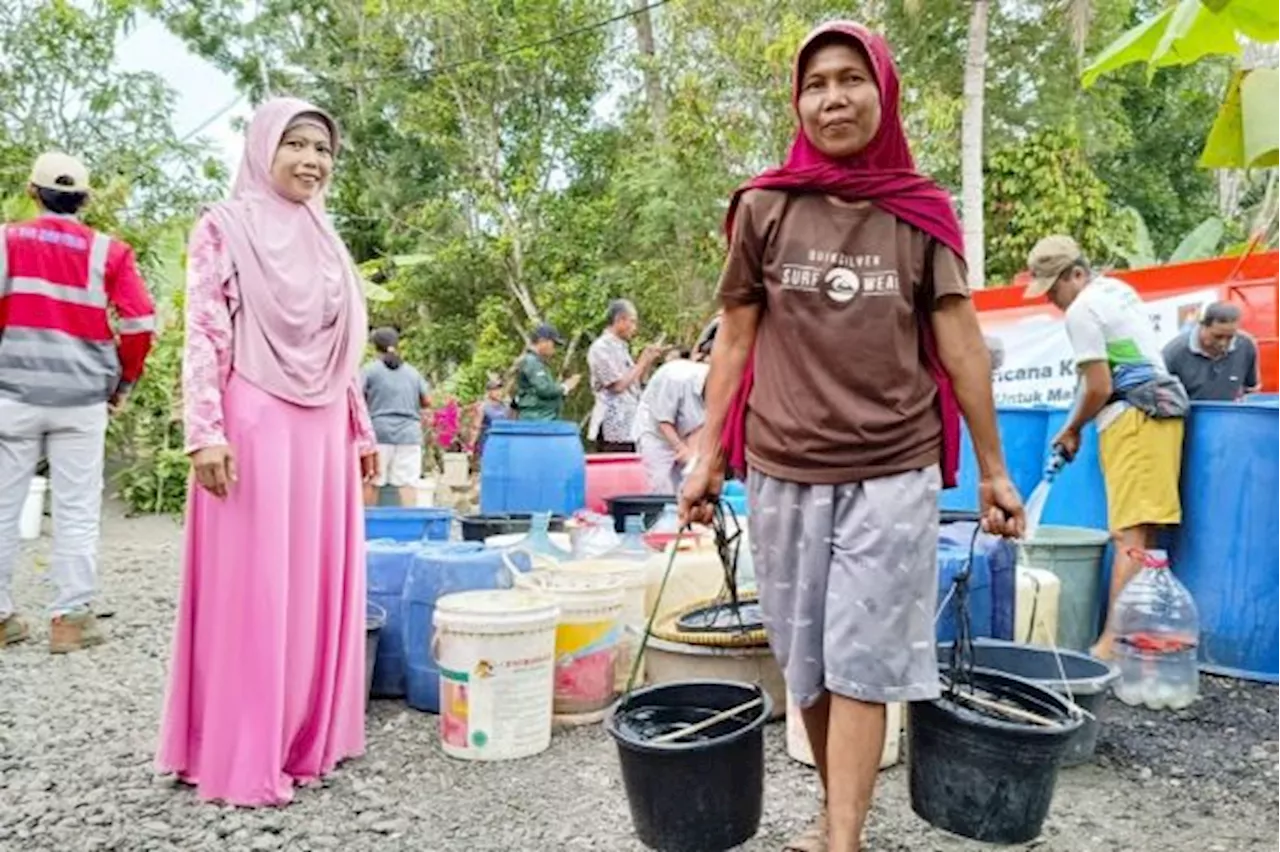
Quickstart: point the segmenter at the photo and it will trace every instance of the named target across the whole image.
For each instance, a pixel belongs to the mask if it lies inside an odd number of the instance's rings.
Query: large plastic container
[[[640,637],[646,625],[645,600],[647,584],[644,562],[607,557],[566,562],[555,568],[544,568],[534,571],[535,575],[562,575],[573,578],[593,577],[617,584],[622,593],[615,685],[616,691],[620,693],[625,690],[634,665]],[[643,665],[637,672],[636,685],[644,683]]]
[[[996,408],[997,422],[1006,464],[1010,477],[1023,495],[1027,495],[1039,480],[1044,460],[1043,451],[1049,417],[1056,410],[1046,407],[1009,406]],[[978,484],[980,475],[967,424],[962,422],[960,463],[957,486],[940,492],[939,504],[942,509],[974,511],[978,509]]]
[[[695,604],[716,598],[724,587],[724,570],[717,550],[712,546],[690,539],[669,544],[664,552],[653,554],[646,565],[646,613],[651,614],[657,611],[656,624],[675,612]],[[678,549],[664,590],[662,584],[673,550]]]
[[[995,536],[979,534],[974,551],[969,581],[969,610],[972,635],[1011,639],[1014,631],[1016,596],[1016,548],[1009,542]],[[969,547],[976,524],[969,522],[957,522],[941,525],[937,552],[938,566],[938,591],[935,607],[941,607],[951,591],[954,578],[969,565]],[[936,633],[938,641],[952,641],[956,634],[955,613],[949,601],[936,619]]]
[[[506,420],[492,423],[481,462],[480,507],[483,514],[548,512],[553,514],[570,515],[585,506],[585,455],[577,426],[571,422]]]
[[[406,699],[409,706],[424,712],[440,712],[439,671],[430,651],[435,606],[440,597],[457,592],[503,588],[510,585],[500,552],[486,550],[477,542],[460,542],[421,548],[413,557],[405,583],[401,604],[401,628],[405,657]],[[514,560],[528,559],[520,555],[513,555]]]
[[[1098,435],[1094,424],[1090,423],[1082,432],[1080,447],[1075,457],[1056,476],[1041,517],[1041,524],[1068,527],[1079,527],[1108,530],[1106,491],[1098,454]],[[1054,410],[1048,414],[1046,421],[1046,438],[1040,454],[1040,467],[1031,488],[1037,484],[1045,462],[1052,452],[1051,442],[1068,420],[1069,410]],[[1022,492],[1024,498],[1030,494],[1030,489]]]
[[[973,644],[975,666],[1023,678],[1067,697],[1090,714],[1069,741],[1062,759],[1062,766],[1080,765],[1092,759],[1100,730],[1106,693],[1119,676],[1118,668],[1082,653],[1062,649],[1058,651],[994,639],[977,639]],[[937,653],[940,667],[948,667],[951,657],[951,645],[939,645]]]
[[[470,514],[460,518],[461,538],[467,541],[484,541],[496,535],[523,535],[528,533],[531,527],[533,514],[527,513]],[[561,533],[565,531],[566,517],[562,515],[552,515],[549,524],[550,532]]]
[[[1114,611],[1115,659],[1120,671],[1120,680],[1115,687],[1116,698],[1130,705],[1144,705],[1151,709],[1183,709],[1198,698],[1199,674],[1196,657],[1200,630],[1196,604],[1191,595],[1170,570],[1167,554],[1159,549],[1145,553],[1141,570],[1123,589],[1116,601]]]
[[[652,849],[668,852],[726,852],[750,840],[758,831],[763,809],[765,758],[763,728],[772,711],[770,697],[757,686],[725,681],[689,681],[655,686],[632,693],[606,718],[605,727],[616,743],[633,826],[641,842]],[[655,708],[658,712],[683,711],[704,715],[732,709],[758,697],[763,705],[714,726],[688,742],[648,743],[629,733],[622,721],[630,709]]]
[[[405,667],[401,609],[401,601],[405,582],[414,554],[422,547],[420,542],[401,542],[388,539],[377,539],[366,542],[367,597],[385,612],[385,622],[379,638],[375,663],[372,674],[372,696],[379,698],[399,698],[405,695]]]
[[[373,676],[376,664],[377,650],[381,632],[386,622],[386,611],[379,605],[371,601],[366,601],[366,645],[365,662],[366,708],[372,695]]]
[[[1056,575],[1046,570],[1019,565],[1017,569],[1017,601],[1015,609],[1016,622],[1014,640],[1032,645],[1047,646],[1056,646],[1061,592],[1061,582]]]
[[[644,518],[644,527],[647,529],[659,519],[665,507],[678,502],[677,496],[670,494],[657,494],[640,493],[636,494],[614,495],[607,499],[608,510],[614,519],[615,531],[621,534],[625,529],[625,520],[628,516],[639,515]]]
[[[607,499],[616,495],[642,493],[648,489],[648,478],[639,453],[601,453],[587,455],[585,461],[585,479],[586,509],[597,514],[608,514]]]
[[[1183,519],[1173,546],[1174,572],[1196,600],[1201,626],[1199,657],[1204,671],[1276,684],[1280,670],[1280,584],[1276,583],[1280,568],[1280,531],[1276,504],[1280,438],[1280,412],[1273,404],[1194,403],[1187,425],[1181,483]]]
[[[555,599],[561,610],[556,629],[554,711],[556,715],[576,715],[594,713],[610,705],[616,696],[617,676],[624,594],[620,579],[608,576],[552,571],[537,576],[542,592]]]
[[[492,761],[528,757],[544,751],[551,741],[555,638],[559,609],[553,599],[525,590],[465,591],[443,597],[437,602],[432,647],[439,670],[442,711],[440,717],[440,741],[445,754],[459,759]]]
[[[1103,530],[1042,525],[1037,531],[1035,539],[1022,544],[1023,561],[1026,566],[1049,571],[1058,577],[1060,584],[1057,641],[1058,648],[1085,651],[1092,646],[1100,631],[1100,597],[1104,595],[1101,579],[1103,557],[1110,539],[1109,534]]]
[[[911,704],[908,715],[909,787],[913,812],[933,826],[981,842],[1008,845],[1027,843],[1039,835],[1050,806],[1062,757],[1083,720],[1072,717],[1066,701],[1056,693],[1024,679],[986,669],[974,669],[973,680],[984,693],[1061,723],[1053,728],[1015,722],[980,713],[947,698]]]
[[[365,540],[386,539],[409,542],[414,541],[447,541],[450,536],[453,514],[452,510],[444,508],[378,506],[365,508]]]

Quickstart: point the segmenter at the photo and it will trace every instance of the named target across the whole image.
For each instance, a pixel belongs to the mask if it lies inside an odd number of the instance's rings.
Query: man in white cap
[[[1052,442],[1069,461],[1078,452],[1083,428],[1094,421],[1099,435],[1099,461],[1104,475],[1110,530],[1117,541],[1110,593],[1111,605],[1140,566],[1129,551],[1154,547],[1160,526],[1180,524],[1179,482],[1184,422],[1190,404],[1181,382],[1169,374],[1148,311],[1136,292],[1126,282],[1093,273],[1073,238],[1056,234],[1037,242],[1027,261],[1033,280],[1024,293],[1028,299],[1044,296],[1063,312],[1080,379],[1075,402],[1068,421]],[[1103,659],[1111,658],[1114,638],[1110,617],[1092,653]]]
[[[117,409],[141,375],[155,326],[152,300],[138,272],[131,247],[83,225],[77,218],[89,197],[89,172],[79,160],[60,152],[41,154],[33,166],[28,191],[40,210],[33,220],[0,226],[0,648],[29,638],[29,627],[16,612],[10,591],[19,549],[19,517],[38,462],[46,454],[52,479],[54,539],[50,573],[58,595],[51,606],[50,652],[64,653],[100,643],[103,638],[90,606],[96,587],[96,566],[102,494],[104,442],[109,410]]]

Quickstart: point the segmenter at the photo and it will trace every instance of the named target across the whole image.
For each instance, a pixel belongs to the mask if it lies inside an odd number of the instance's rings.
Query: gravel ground
[[[203,804],[188,790],[154,776],[151,767],[178,574],[180,527],[167,518],[125,519],[111,506],[104,527],[101,605],[113,610],[107,646],[63,657],[50,657],[44,623],[31,644],[0,651],[0,851],[69,852],[76,850],[456,850],[636,850],[612,744],[597,726],[558,733],[549,752],[518,763],[478,765],[450,761],[438,749],[434,719],[393,702],[376,702],[369,720],[369,753],[339,770],[323,787],[300,791],[293,806],[277,811],[248,811]],[[1110,703],[1096,764],[1062,772],[1045,833],[1025,849],[1079,852],[1134,850],[1239,852],[1277,848],[1277,689],[1206,677],[1204,700],[1180,714],[1157,714]],[[769,727],[766,808],[761,832],[744,850],[776,850],[816,812],[816,780],[811,771],[786,758],[782,725]],[[883,772],[866,844],[871,852],[985,849],[936,831],[911,814],[902,766]],[[49,599],[39,577],[48,551],[48,539],[26,549],[17,584],[18,598],[32,614]]]

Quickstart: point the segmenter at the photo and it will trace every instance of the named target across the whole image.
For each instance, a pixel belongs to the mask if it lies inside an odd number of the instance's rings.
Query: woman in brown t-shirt
[[[685,519],[705,522],[739,443],[745,446],[753,553],[766,627],[790,690],[798,700],[827,794],[827,817],[788,848],[855,852],[869,806],[883,741],[886,703],[934,699],[940,692],[933,645],[939,488],[954,481],[959,408],[967,419],[980,466],[984,528],[1004,535],[1021,533],[1021,500],[1007,477],[995,422],[989,358],[967,290],[959,229],[946,192],[915,172],[899,119],[897,76],[885,40],[856,24],[837,21],[818,28],[804,42],[797,57],[794,98],[801,127],[785,167],[761,174],[735,196],[729,217],[730,247],[719,290],[724,313],[712,358],[700,460],[681,493]]]

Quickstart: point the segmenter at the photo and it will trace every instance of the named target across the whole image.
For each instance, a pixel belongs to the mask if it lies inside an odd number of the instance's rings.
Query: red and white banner
[[[1034,405],[1068,406],[1072,403],[1077,382],[1077,373],[1062,314],[1050,306],[1039,305],[1033,308],[980,312],[979,317],[984,335],[999,341],[1003,348],[1003,362],[993,375],[995,404],[1011,406]],[[1147,301],[1150,320],[1161,346],[1174,337],[1188,322],[1192,322],[1205,304],[1221,298],[1220,288],[1208,288]]]

